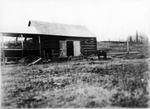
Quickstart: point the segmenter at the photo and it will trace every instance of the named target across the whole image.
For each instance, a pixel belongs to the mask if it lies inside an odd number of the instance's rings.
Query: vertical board
[[[74,46],[74,56],[79,56],[81,53],[80,49],[81,51],[80,45],[80,41],[75,41],[73,42]]]
[[[66,56],[67,53],[65,52],[67,51],[66,48],[66,41],[59,41],[60,49],[60,56]]]

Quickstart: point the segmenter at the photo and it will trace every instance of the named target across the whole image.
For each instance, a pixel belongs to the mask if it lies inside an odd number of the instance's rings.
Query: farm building
[[[30,30],[31,31],[21,32],[3,32],[1,33],[3,38],[6,37],[10,37],[15,38],[15,44],[10,43],[6,44],[2,43],[2,56],[4,61],[6,61],[12,58],[19,59],[30,55],[39,56],[46,59],[51,59],[54,57],[67,57],[71,56],[90,55],[94,54],[97,49],[97,43],[95,35],[92,34],[88,29],[83,26],[75,25],[59,24],[55,23],[51,23],[35,21],[29,21],[28,26],[28,30]],[[8,45],[7,46],[7,47],[4,46]]]

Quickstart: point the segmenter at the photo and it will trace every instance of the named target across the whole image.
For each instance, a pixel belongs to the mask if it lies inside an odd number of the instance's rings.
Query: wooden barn
[[[3,60],[7,60],[10,58],[16,58],[16,59],[28,56],[30,55],[39,56],[46,59],[51,59],[54,57],[67,57],[71,56],[90,55],[95,54],[95,53],[97,49],[97,43],[95,35],[91,33],[88,29],[83,26],[75,25],[59,24],[55,23],[51,23],[35,21],[29,21],[28,25],[28,29],[34,29],[34,31],[26,32],[2,32],[2,37],[8,37],[6,36],[12,37],[16,37],[16,43],[20,37],[21,39],[21,40],[17,47],[10,46],[6,48],[7,47],[3,47],[5,45],[2,45],[2,51]]]

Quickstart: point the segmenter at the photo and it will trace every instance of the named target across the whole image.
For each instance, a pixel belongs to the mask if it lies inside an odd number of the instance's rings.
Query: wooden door
[[[81,53],[80,49],[81,51],[80,45],[80,41],[76,41],[72,42],[74,43],[74,56],[79,56]]]

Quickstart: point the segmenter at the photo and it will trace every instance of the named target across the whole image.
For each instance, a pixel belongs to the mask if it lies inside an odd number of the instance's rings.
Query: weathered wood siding
[[[97,43],[96,38],[92,37],[94,38],[85,38],[81,40],[81,53],[84,55],[90,55],[95,54],[95,53],[97,49]]]
[[[41,37],[41,45],[42,49],[50,49],[48,48],[58,50],[59,48],[59,38],[43,37]]]
[[[97,42],[96,37],[75,37],[69,36],[71,37],[67,36],[56,36],[50,35],[52,36],[41,36],[41,43],[42,49],[51,49],[55,50],[56,53],[60,53],[59,52],[61,48],[60,47],[60,41],[65,41],[69,40],[74,41],[80,41],[80,48],[79,48],[81,53],[84,55],[90,55],[95,54],[95,53],[97,49]]]

